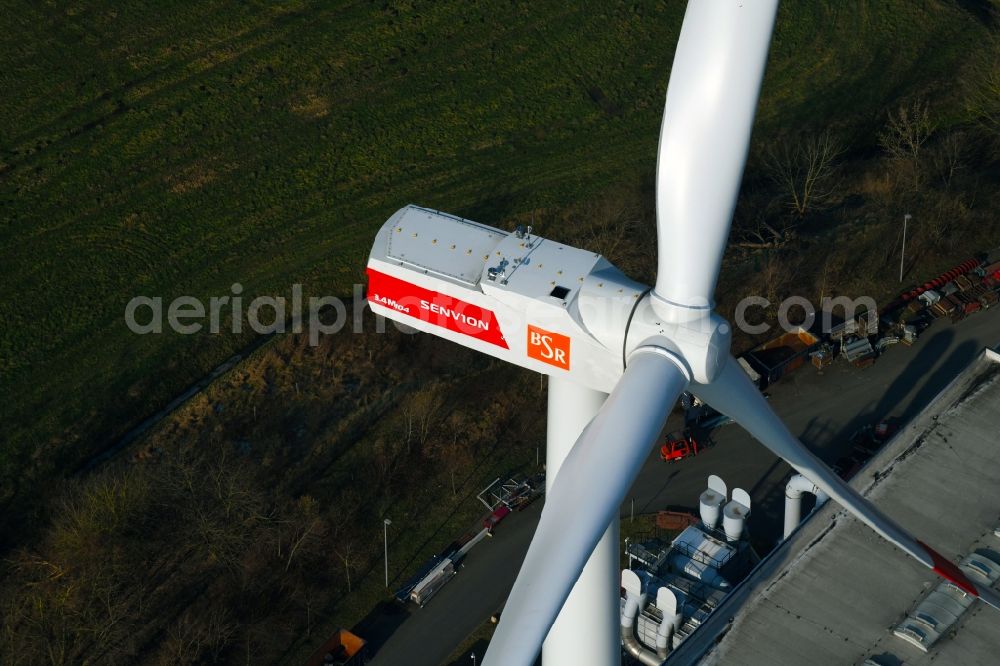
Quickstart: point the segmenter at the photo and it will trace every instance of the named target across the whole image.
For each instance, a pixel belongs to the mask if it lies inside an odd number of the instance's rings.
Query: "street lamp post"
[[[905,249],[906,235],[907,225],[908,221],[912,219],[912,215],[908,213],[904,215],[904,225],[902,242],[902,246],[900,266],[900,273],[899,280],[902,284],[903,276],[904,265],[905,255]]]
[[[470,656],[473,664],[473,666],[476,666],[477,661],[476,660],[476,656],[474,652],[472,652]]]
[[[384,528],[384,551],[385,573],[385,587],[388,588],[388,552],[387,529],[390,524],[391,526],[391,521],[387,518],[383,520]]]

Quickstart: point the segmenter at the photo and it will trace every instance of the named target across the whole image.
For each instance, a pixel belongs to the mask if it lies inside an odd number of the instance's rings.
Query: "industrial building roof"
[[[831,501],[821,508],[766,560],[697,633],[672,655],[684,663],[760,665],[823,663],[899,665],[995,663],[1000,649],[1000,613],[977,600],[962,613],[961,604],[950,604],[958,618],[944,618],[940,580]],[[854,477],[851,484],[910,531],[958,564],[976,552],[980,565],[1000,570],[1000,526],[1000,355],[987,349]],[[907,640],[893,633],[903,627]]]

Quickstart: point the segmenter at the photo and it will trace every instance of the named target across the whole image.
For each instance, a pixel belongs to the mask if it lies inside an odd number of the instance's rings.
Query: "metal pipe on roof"
[[[806,493],[813,494],[817,500],[814,508],[818,508],[830,498],[827,494],[802,474],[794,474],[787,483],[785,490],[785,501],[783,539],[787,539],[790,534],[794,531],[801,521],[801,496]]]

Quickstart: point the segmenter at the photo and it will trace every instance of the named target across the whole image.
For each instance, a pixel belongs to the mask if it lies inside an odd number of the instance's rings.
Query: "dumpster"
[[[752,368],[762,376],[766,383],[772,383],[804,364],[810,353],[820,346],[820,340],[814,335],[799,326],[796,330],[784,334],[757,347],[746,354],[745,358]]]
[[[308,659],[307,666],[324,666],[328,665],[343,666],[360,666],[366,662],[367,656],[365,640],[345,629],[338,629],[334,635],[318,650]]]

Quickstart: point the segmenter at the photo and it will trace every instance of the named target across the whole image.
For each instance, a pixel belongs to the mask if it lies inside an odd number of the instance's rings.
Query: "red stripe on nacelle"
[[[917,542],[930,556],[934,564],[933,571],[943,578],[949,581],[964,591],[976,597],[980,596],[974,583],[970,581],[957,565],[947,559],[924,543],[918,540]]]
[[[407,316],[507,349],[509,348],[493,312],[451,296],[430,290],[369,268],[367,272],[369,280],[367,297],[368,301]]]

